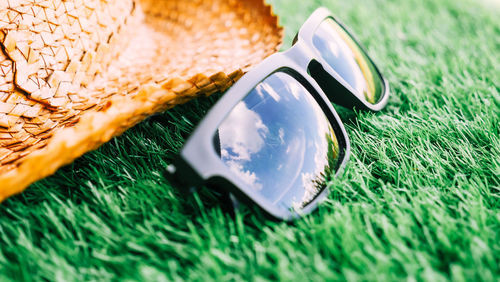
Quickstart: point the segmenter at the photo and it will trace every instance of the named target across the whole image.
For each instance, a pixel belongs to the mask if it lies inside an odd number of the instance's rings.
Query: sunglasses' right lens
[[[309,205],[325,188],[325,177],[334,175],[342,156],[337,137],[329,120],[315,99],[303,85],[290,75],[282,72],[277,72],[267,78],[256,87],[236,106],[219,127],[219,143],[222,160],[228,168],[246,184],[279,208],[299,211]]]
[[[344,80],[362,96],[361,98],[372,104],[379,102],[382,97],[384,89],[382,79],[371,61],[360,47],[344,28],[339,25],[334,19],[329,18],[324,21],[320,25],[313,36],[313,43],[315,47],[321,55],[322,59],[326,61]]]

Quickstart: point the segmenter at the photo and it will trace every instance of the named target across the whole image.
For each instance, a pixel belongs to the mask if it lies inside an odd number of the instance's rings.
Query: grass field
[[[329,184],[331,195],[317,212],[292,224],[268,221],[256,208],[244,208],[232,219],[221,211],[221,205],[209,191],[189,196],[171,187],[161,172],[179,150],[196,123],[218,98],[198,100],[146,121],[98,150],[86,155],[53,176],[35,184],[23,194],[12,198],[0,205],[0,280],[116,280],[120,279],[175,280],[184,279],[211,280],[345,280],[475,280],[498,281],[500,276],[500,6],[493,1],[439,0],[323,0],[272,0],[285,28],[288,43],[311,12],[321,5],[327,6],[358,35],[391,83],[392,97],[386,110],[376,114],[341,111],[354,149],[345,174]]]

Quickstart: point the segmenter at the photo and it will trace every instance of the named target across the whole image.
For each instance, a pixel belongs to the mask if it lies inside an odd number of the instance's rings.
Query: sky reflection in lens
[[[339,150],[336,137],[327,118],[315,100],[299,82],[286,73],[279,72],[270,76],[261,83],[241,102],[232,111],[219,128],[219,134],[222,160],[236,176],[252,188],[280,208],[300,210],[309,204],[325,187],[324,182],[326,175],[332,175],[336,167]]]
[[[324,60],[353,88],[359,93],[370,103],[375,104],[380,100],[383,89],[382,81],[374,66],[364,53],[346,31],[332,19],[326,19],[319,27],[316,31],[313,37],[313,43],[315,47],[319,52]]]

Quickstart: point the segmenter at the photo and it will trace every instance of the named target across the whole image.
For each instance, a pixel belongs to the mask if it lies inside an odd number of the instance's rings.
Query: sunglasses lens
[[[330,122],[317,102],[304,86],[290,75],[283,72],[277,72],[267,78],[251,91],[233,110],[218,128],[219,142],[221,159],[229,169],[256,192],[271,202],[278,208],[299,211],[309,205],[325,188],[325,177],[334,175],[339,165],[340,148]]]
[[[320,25],[313,36],[313,43],[315,47],[320,53],[322,57],[344,80],[362,96],[361,98],[366,100],[370,103],[375,104],[380,100],[384,90],[382,79],[372,63],[365,53],[350,35],[334,20],[329,18]]]

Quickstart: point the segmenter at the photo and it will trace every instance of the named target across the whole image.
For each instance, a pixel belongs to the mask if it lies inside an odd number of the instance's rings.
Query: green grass
[[[498,281],[500,276],[500,5],[494,7],[494,2],[442,0],[398,0],[308,1],[272,0],[287,32],[287,43],[311,12],[321,4],[327,6],[358,35],[391,83],[392,97],[386,110],[378,114],[342,112],[353,149],[351,160],[344,175],[330,183],[330,197],[314,214],[291,224],[268,221],[257,208],[245,207],[232,219],[221,211],[221,206],[214,195],[206,190],[193,196],[172,188],[162,176],[162,171],[179,150],[196,123],[218,98],[200,99],[148,120],[94,152],[88,154],[61,170],[54,176],[36,183],[23,194],[9,199],[0,206],[0,280],[115,280],[119,279],[176,280],[183,279],[212,280],[317,280],[321,279],[338,280],[475,280]]]

